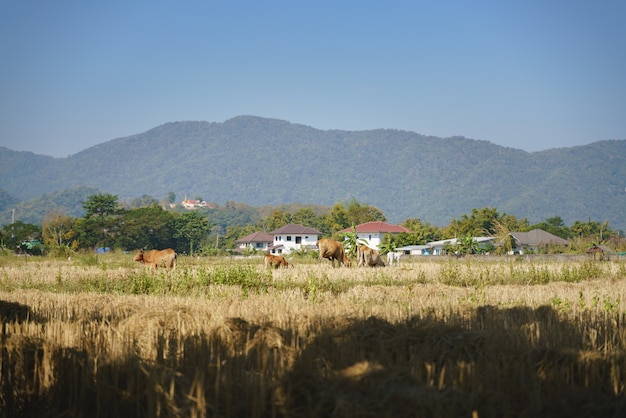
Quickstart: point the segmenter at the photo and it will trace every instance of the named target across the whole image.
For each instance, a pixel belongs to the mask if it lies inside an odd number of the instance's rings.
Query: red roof
[[[385,222],[378,221],[374,222],[369,222],[361,224],[356,226],[356,233],[400,233],[404,232],[408,233],[412,233],[412,231],[400,225],[393,225]],[[353,232],[352,228],[347,228],[345,229],[338,232],[342,233]]]

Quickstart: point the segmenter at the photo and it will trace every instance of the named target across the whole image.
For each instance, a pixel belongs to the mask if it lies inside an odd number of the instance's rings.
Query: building
[[[185,199],[181,202],[182,206],[189,210],[195,210],[193,209],[212,207],[207,202],[203,200]]]
[[[457,244],[458,240],[457,238],[453,238],[442,240],[429,242],[426,244],[430,249],[429,254],[436,255],[442,255],[446,254],[445,248],[449,246],[453,246]],[[491,246],[495,247],[497,238],[493,237],[473,237],[474,241],[477,243],[478,247],[485,248]]]
[[[368,246],[378,250],[385,234],[412,233],[412,231],[400,225],[394,225],[384,222],[376,221],[360,224],[355,227],[358,239],[366,242]],[[353,232],[353,228],[346,228],[338,233],[348,233]]]
[[[306,249],[315,249],[317,241],[322,232],[312,228],[297,224],[289,224],[269,233],[273,237],[272,244],[268,249],[272,254],[279,254],[288,253],[295,249],[297,250]]]
[[[537,252],[541,247],[545,247],[551,245],[569,245],[568,241],[541,229],[534,229],[527,232],[511,232],[510,235],[515,239],[515,246],[513,252],[517,254],[523,254],[529,252]]]
[[[245,250],[248,249],[259,251],[268,251],[273,241],[273,237],[269,234],[264,231],[258,231],[241,238],[235,241],[237,246],[235,252],[241,253]]]

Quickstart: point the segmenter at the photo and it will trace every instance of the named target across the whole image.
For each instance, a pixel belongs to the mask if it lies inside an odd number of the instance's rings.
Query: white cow
[[[387,253],[387,263],[390,267],[394,265],[394,263],[399,266],[400,258],[403,253],[399,251],[398,251],[393,252],[391,251]]]

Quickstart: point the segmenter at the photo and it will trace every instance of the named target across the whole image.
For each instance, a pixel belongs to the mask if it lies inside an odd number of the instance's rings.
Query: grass
[[[623,327],[626,316],[626,270],[623,262],[595,262],[591,260],[457,259],[433,258],[402,262],[400,267],[379,269],[335,268],[306,259],[289,261],[293,269],[265,270],[260,259],[208,258],[200,259],[181,257],[175,271],[153,271],[133,262],[129,255],[78,256],[68,260],[0,256],[0,317],[2,321],[0,368],[0,416],[139,416],[162,417],[187,416],[253,417],[510,416],[619,416],[626,408],[626,332]]]

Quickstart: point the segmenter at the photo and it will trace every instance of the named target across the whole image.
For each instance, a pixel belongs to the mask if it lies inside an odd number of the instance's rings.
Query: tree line
[[[216,255],[234,249],[236,240],[248,234],[261,230],[269,232],[291,223],[300,224],[319,230],[323,236],[341,239],[339,231],[370,221],[387,221],[383,212],[375,207],[353,200],[336,203],[331,207],[299,206],[270,207],[260,211],[243,204],[229,202],[223,207],[202,208],[190,211],[165,205],[145,196],[126,207],[119,202],[116,195],[99,193],[89,196],[82,204],[86,214],[81,217],[71,217],[60,211],[51,211],[45,215],[40,226],[17,221],[0,229],[0,245],[3,249],[38,254],[50,253],[64,256],[76,251],[103,249],[130,251],[138,249],[174,248],[178,253]],[[408,218],[401,224],[413,232],[385,236],[381,247],[388,250],[407,245],[415,245],[447,238],[458,237],[461,251],[473,252],[474,236],[495,236],[500,238],[504,251],[512,245],[509,232],[521,232],[539,228],[575,243],[581,248],[590,243],[612,242],[613,246],[623,249],[626,245],[618,232],[611,229],[607,222],[591,221],[577,221],[567,227],[560,216],[555,216],[537,224],[530,224],[527,219],[499,212],[496,208],[485,207],[451,220],[449,225],[442,227],[436,226],[417,218]],[[168,196],[168,202],[174,202],[174,196]]]

